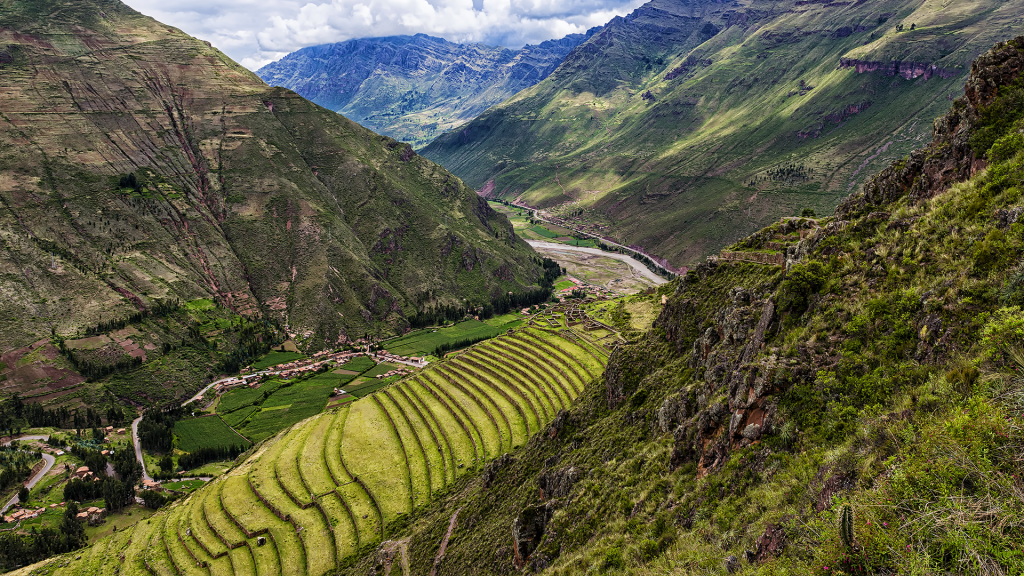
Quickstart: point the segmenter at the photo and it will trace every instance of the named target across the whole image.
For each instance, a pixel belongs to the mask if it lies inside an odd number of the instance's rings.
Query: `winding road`
[[[45,463],[43,468],[30,479],[26,485],[30,489],[34,487],[53,467],[55,463],[55,457],[44,452],[42,456]],[[49,435],[30,435],[17,438],[16,440],[22,441],[41,440],[49,440]],[[0,514],[5,513],[12,506],[20,502],[19,497],[16,495],[0,509]],[[10,445],[12,441],[7,441],[2,445],[6,446]]]
[[[138,431],[138,426],[144,415],[140,413],[139,417],[132,421],[132,433],[135,453],[137,459],[141,466],[143,479],[151,481],[154,480],[147,474],[145,463],[142,452]]]
[[[631,267],[642,275],[647,279],[659,285],[670,281],[652,272],[646,265],[631,257],[617,252],[607,252],[596,248],[580,247],[557,243],[533,240],[526,240],[527,243],[536,248],[541,248],[549,250],[557,250],[579,252],[601,256],[622,261],[626,263]]]

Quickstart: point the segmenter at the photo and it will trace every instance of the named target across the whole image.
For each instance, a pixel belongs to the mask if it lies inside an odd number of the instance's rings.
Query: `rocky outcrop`
[[[544,472],[539,476],[537,481],[541,500],[546,501],[556,499],[564,498],[569,495],[572,488],[583,476],[583,471],[576,467],[571,466],[563,468],[557,469]]]
[[[525,566],[531,555],[538,547],[545,533],[548,524],[554,512],[554,506],[550,503],[529,506],[520,512],[513,522],[512,530],[514,559],[516,568],[521,568]]]
[[[843,69],[854,68],[858,74],[876,72],[880,72],[890,76],[899,76],[910,81],[920,77],[927,80],[934,76],[946,79],[955,77],[959,71],[940,67],[934,64],[894,60],[886,62],[878,61],[870,61],[848,58],[841,58],[837,69]]]

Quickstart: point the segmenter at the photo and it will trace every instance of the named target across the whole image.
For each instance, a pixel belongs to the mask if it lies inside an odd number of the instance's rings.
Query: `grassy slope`
[[[931,119],[939,115],[962,84],[971,60],[998,40],[1011,36],[1011,24],[1022,4],[979,0],[950,6],[930,1],[889,2],[883,9],[869,2],[827,6],[815,3],[749,1],[741,5],[691,4],[661,0],[642,7],[632,19],[618,19],[570,54],[557,72],[461,128],[439,138],[423,151],[479,189],[493,179],[493,194],[566,214],[583,209],[572,221],[669,259],[675,265],[693,263],[782,216],[792,215],[807,207],[826,215],[868,176],[927,140]],[[908,79],[879,72],[858,74],[853,68],[838,69],[840,57],[887,63],[892,59],[942,67],[952,76]],[[807,178],[772,178],[768,171],[791,163],[803,167]],[[916,30],[895,33],[895,25],[915,23]],[[691,64],[673,79],[664,78],[684,64]],[[722,29],[709,39],[705,24]]]
[[[392,333],[420,300],[482,297],[532,284],[538,276],[531,251],[513,238],[509,224],[451,175],[390,139],[376,135],[285,90],[273,89],[208,45],[143,16],[115,0],[68,3],[50,0],[0,3],[4,67],[0,105],[0,230],[4,300],[0,307],[0,347],[23,346],[55,331],[67,335],[98,320],[120,317],[159,298],[214,298],[242,311],[264,310],[279,316],[297,333],[314,332],[306,346],[333,344],[342,336],[360,337],[367,332]],[[118,189],[118,177],[133,171],[144,184],[141,192]]]

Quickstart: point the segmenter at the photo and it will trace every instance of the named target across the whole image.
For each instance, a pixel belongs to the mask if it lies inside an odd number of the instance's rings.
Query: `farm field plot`
[[[368,370],[376,365],[376,362],[367,356],[359,356],[339,366],[339,369],[350,371],[359,374]]]
[[[393,340],[384,343],[385,348],[391,353],[406,356],[416,356],[433,354],[438,346],[463,340],[489,338],[501,333],[501,328],[476,320],[467,320],[445,328],[419,330]]]
[[[250,442],[232,430],[219,416],[215,415],[176,421],[173,431],[178,438],[178,448],[189,453],[202,448],[225,448],[233,446],[248,446]]]
[[[296,352],[282,351],[275,351],[269,353],[251,366],[254,371],[262,370],[269,367],[306,358],[306,356]]]
[[[383,374],[401,367],[402,366],[398,364],[384,363],[380,363],[375,367],[367,371],[362,374],[363,377],[371,378]]]
[[[271,381],[256,389],[245,389],[233,390],[224,396],[218,409],[223,411],[224,420],[233,426],[249,439],[258,442],[289,426],[323,411],[334,388],[350,380],[352,376],[324,373],[293,382]]]
[[[503,453],[523,445],[531,436],[545,430],[558,411],[571,403],[603,371],[608,355],[567,332],[530,327],[474,345],[453,359],[436,363],[411,377],[393,381],[362,377],[354,381],[353,394],[375,390],[379,393],[323,411],[331,390],[353,375],[326,373],[293,382],[268,382],[259,390],[237,390],[225,396],[221,404],[232,409],[223,416],[230,419],[254,410],[242,429],[260,444],[236,468],[200,487],[184,481],[173,486],[191,493],[151,519],[110,536],[126,543],[121,574],[327,574],[351,555],[390,537],[389,526],[411,511],[428,504],[436,494]],[[190,443],[213,442],[218,433],[231,432],[220,416],[180,421]],[[65,572],[109,574],[120,563],[98,568],[99,551],[72,562]],[[391,367],[362,363],[351,371],[385,371]],[[474,329],[495,327],[476,322]]]

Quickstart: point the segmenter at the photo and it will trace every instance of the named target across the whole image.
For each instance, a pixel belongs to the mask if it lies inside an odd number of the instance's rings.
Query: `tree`
[[[29,489],[23,485],[18,492],[18,498],[21,503],[27,503],[29,499],[30,493]]]

